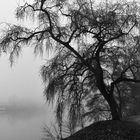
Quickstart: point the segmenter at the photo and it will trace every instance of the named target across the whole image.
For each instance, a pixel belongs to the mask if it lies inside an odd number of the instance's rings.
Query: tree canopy
[[[18,19],[33,18],[37,26],[33,28],[22,27],[19,25],[8,25],[1,38],[0,45],[1,52],[9,52],[11,62],[13,62],[15,57],[19,55],[20,50],[26,45],[34,46],[35,53],[43,53],[51,49],[55,52],[52,58],[45,63],[41,69],[41,73],[45,86],[44,93],[48,101],[56,101],[56,116],[60,125],[63,123],[63,117],[67,116],[72,125],[73,129],[78,123],[82,126],[87,119],[94,120],[110,119],[119,120],[123,117],[125,111],[128,107],[129,101],[134,100],[134,95],[131,91],[131,84],[139,83],[140,79],[137,75],[140,68],[140,20],[140,10],[139,3],[133,1],[129,2],[124,0],[115,2],[106,2],[108,1],[97,2],[93,0],[36,0],[31,4],[26,2],[23,6],[19,6],[16,11],[16,16]]]

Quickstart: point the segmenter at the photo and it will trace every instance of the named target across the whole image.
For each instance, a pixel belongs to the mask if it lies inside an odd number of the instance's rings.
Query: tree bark
[[[113,96],[114,95],[109,95],[109,97],[108,101],[107,101],[110,107],[112,118],[112,120],[121,120],[121,118],[117,104]]]
[[[98,88],[103,96],[107,102],[110,108],[112,119],[113,120],[121,120],[121,118],[118,106],[116,101],[115,100],[112,91],[111,94],[108,90],[107,92],[107,88],[103,80],[103,72],[101,67],[99,66],[101,65],[98,65],[98,69],[96,71],[96,83]]]
[[[107,93],[104,83],[101,84],[100,82],[100,85],[98,87],[100,91],[104,97],[108,104],[110,108],[112,119],[113,120],[121,120],[121,117],[119,111],[118,106],[112,94]]]

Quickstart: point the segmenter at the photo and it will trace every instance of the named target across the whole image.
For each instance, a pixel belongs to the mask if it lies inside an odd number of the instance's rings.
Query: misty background
[[[0,67],[1,65],[0,72],[0,102],[6,102],[10,100],[12,100],[12,98],[17,99],[23,98],[29,100],[27,101],[32,100],[39,103],[40,102],[45,101],[43,97],[42,90],[43,92],[43,87],[40,75],[39,76],[39,71],[42,63],[41,58],[38,57],[38,58],[33,55],[33,50],[29,48],[25,48],[23,52],[21,54],[19,58],[20,59],[17,59],[11,69],[8,55],[2,55],[0,58]],[[22,3],[19,1],[19,2],[15,0],[10,0],[6,1],[0,1],[0,22],[2,26],[3,24],[3,22],[12,23],[16,23],[16,22],[20,23],[20,21],[18,22],[15,17],[14,12],[15,14],[15,10],[18,5],[18,3]],[[1,28],[2,29],[3,25]]]
[[[53,119],[53,113],[52,106],[47,106],[45,98],[43,95],[43,90],[44,86],[39,72],[42,65],[45,61],[44,58],[38,57],[40,56],[35,57],[34,53],[32,48],[25,47],[22,52],[19,58],[15,60],[15,62],[11,68],[8,55],[1,55],[0,58],[0,139],[3,140],[40,140],[43,136],[42,128],[44,124],[50,124]],[[2,31],[5,23],[28,25],[26,26],[31,26],[34,24],[26,22],[21,21],[17,21],[15,15],[15,11],[18,5],[20,5],[26,1],[22,0],[11,0],[5,1],[0,0],[0,29],[2,33]],[[27,1],[32,2],[32,0]]]

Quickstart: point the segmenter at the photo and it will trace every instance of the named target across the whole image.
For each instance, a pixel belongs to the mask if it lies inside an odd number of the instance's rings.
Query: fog
[[[41,77],[39,73],[41,65],[44,63],[44,59],[39,57],[35,57],[33,54],[33,48],[28,48],[28,45],[21,53],[20,57],[16,60],[12,67],[10,65],[9,58],[8,54],[2,54],[0,57],[0,139],[3,140],[40,140],[43,136],[42,128],[44,124],[48,124],[54,120],[52,106],[48,107],[46,103],[45,97],[43,95],[43,90],[44,86],[42,82]],[[16,8],[19,4],[23,2],[22,0],[12,0],[4,1],[0,0],[0,29],[2,30],[3,26],[2,26],[4,22],[11,23],[16,23],[20,22],[24,25],[23,21],[16,21],[14,13]]]
[[[44,96],[43,95],[43,90],[44,86],[42,82],[41,77],[39,73],[41,65],[44,63],[44,60],[38,57],[36,58],[33,54],[33,50],[29,48],[25,48],[27,49],[24,49],[21,55],[16,61],[12,67],[10,67],[10,62],[9,64],[8,56],[4,55],[3,54],[0,58],[0,64],[1,68],[0,69],[0,125],[0,139],[5,140],[10,140],[8,139],[15,140],[41,140],[44,134],[43,133],[43,125],[46,124],[48,125],[54,120],[52,106],[48,106],[48,104],[46,104],[46,100]]]
[[[43,131],[43,125],[45,124],[50,125],[50,123],[54,121],[53,110],[51,104],[49,107],[44,96],[43,95],[43,90],[44,86],[42,82],[41,77],[39,73],[41,65],[44,63],[44,60],[39,57],[35,57],[33,54],[33,50],[29,48],[25,48],[22,53],[21,55],[16,61],[12,67],[10,67],[10,63],[8,59],[8,56],[4,55],[3,54],[0,58],[0,67],[1,65],[0,72],[0,125],[0,139],[5,140],[40,140],[44,136]]]
[[[8,59],[8,56],[1,56],[0,59],[0,67],[1,65],[0,74],[0,102],[6,102],[10,101],[14,99],[14,100],[23,98],[25,100],[27,99],[28,101],[31,100],[38,102],[45,102],[45,98],[43,96],[43,85],[39,71],[42,64],[40,63],[44,61],[42,61],[34,57],[32,53],[32,50],[28,48],[28,50],[26,47],[22,53],[22,54],[16,61],[12,67],[10,67],[10,63]]]

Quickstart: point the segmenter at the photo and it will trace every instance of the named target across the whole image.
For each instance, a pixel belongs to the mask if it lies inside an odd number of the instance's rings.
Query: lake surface
[[[49,108],[45,106],[38,108],[31,108],[27,109],[26,107],[21,107],[14,109],[1,109],[0,114],[0,140],[40,140],[44,137],[43,130],[43,126],[53,120],[52,119],[51,113],[52,114],[51,110],[47,109]]]

